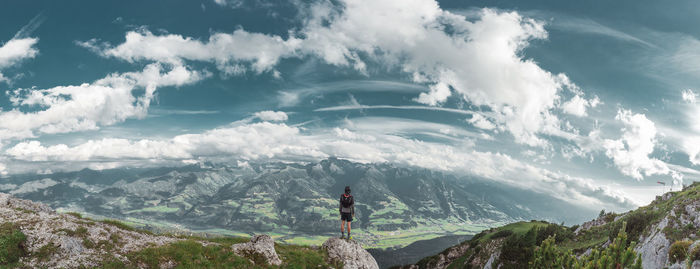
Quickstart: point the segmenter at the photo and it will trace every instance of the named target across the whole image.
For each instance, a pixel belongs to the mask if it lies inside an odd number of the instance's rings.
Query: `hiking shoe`
[[[339,238],[341,239],[345,239],[345,235],[343,235]]]
[[[352,240],[352,236],[349,235],[348,238],[348,240]]]

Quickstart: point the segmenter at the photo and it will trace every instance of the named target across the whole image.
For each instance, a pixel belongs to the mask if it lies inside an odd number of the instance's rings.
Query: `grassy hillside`
[[[164,265],[171,265],[177,268],[330,268],[339,266],[327,263],[327,254],[318,247],[280,244],[275,244],[275,249],[284,263],[280,266],[271,266],[253,256],[237,256],[230,250],[233,244],[248,242],[249,238],[235,237],[227,237],[209,238],[193,236],[165,235],[176,239],[172,242],[159,246],[153,246],[130,252],[124,254],[122,259],[109,255],[104,255],[95,268],[160,268]],[[27,237],[21,230],[18,224],[10,222],[0,223],[0,268],[29,268],[33,267],[22,262],[26,260],[45,261],[55,258],[58,248],[57,243],[52,243],[32,251],[27,246]],[[108,252],[123,246],[122,239],[117,233],[110,235],[109,239],[97,242],[91,241],[87,233],[87,228],[80,226],[74,230],[66,230],[62,232],[82,239],[82,244],[85,248],[102,250]],[[149,231],[136,229],[123,223],[113,220],[98,221],[80,217],[78,214],[70,214],[79,218],[79,224],[87,226],[101,224],[111,225],[118,229],[145,234],[153,234]]]
[[[58,214],[46,205],[13,197],[9,195],[0,193],[0,268],[337,268],[341,264],[331,263],[327,251],[319,247],[276,243],[269,237],[264,236],[251,243],[257,251],[249,244],[231,248],[235,244],[250,242],[250,238],[236,237],[213,237],[207,234],[197,236],[167,233],[156,233],[139,229],[119,221],[110,219],[98,220],[84,217],[77,213]],[[280,266],[272,266],[267,261],[280,262]]]
[[[629,268],[636,266],[636,257],[646,251],[643,244],[649,244],[654,248],[651,254],[644,255],[645,267],[667,266],[676,263],[689,265],[700,258],[700,242],[700,183],[694,183],[681,191],[667,193],[658,197],[649,205],[624,213],[601,212],[597,219],[571,227],[539,221],[519,222],[483,231],[468,241],[447,249],[436,255],[424,258],[416,264],[420,268],[444,267],[449,268],[483,268],[485,264],[500,265],[504,268],[538,268],[534,260],[546,252],[554,259],[565,260],[572,263],[585,264],[587,259],[600,258],[612,247],[617,247],[617,252],[624,253],[629,250]],[[578,268],[570,264],[564,268]]]

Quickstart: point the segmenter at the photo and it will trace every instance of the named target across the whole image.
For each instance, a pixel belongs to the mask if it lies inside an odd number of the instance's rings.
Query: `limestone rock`
[[[500,251],[498,251],[496,252],[491,254],[487,262],[484,266],[483,268],[486,269],[491,269],[493,268],[493,264],[497,257],[498,258],[500,255]]]
[[[322,244],[322,248],[328,252],[329,259],[333,262],[342,262],[344,265],[343,269],[380,269],[375,259],[361,245],[354,241],[350,240],[350,241],[337,238],[331,238]]]
[[[668,217],[666,217],[657,224],[652,225],[650,235],[644,238],[641,238],[640,242],[634,250],[641,255],[643,268],[662,268],[666,265],[668,258],[668,254],[671,243],[666,237],[662,230],[668,225],[669,221]]]
[[[700,269],[700,261],[694,261],[692,264],[691,268],[694,269]]]
[[[124,255],[148,247],[159,246],[179,240],[175,238],[146,234],[122,229],[113,225],[86,219],[82,219],[66,214],[58,214],[48,206],[43,204],[16,198],[5,193],[0,193],[0,221],[16,223],[27,238],[26,245],[28,252],[35,253],[44,248],[45,257],[36,257],[30,256],[22,258],[21,262],[29,268],[79,268],[84,267],[91,268],[98,267],[105,257],[110,257],[125,262]],[[98,242],[114,247],[108,248],[98,246]]]
[[[263,257],[268,264],[278,266],[282,264],[281,260],[277,254],[274,247],[274,240],[270,236],[266,235],[254,235],[250,241],[245,243],[235,244],[232,247],[233,252],[240,256],[248,257],[253,256],[258,256]]]

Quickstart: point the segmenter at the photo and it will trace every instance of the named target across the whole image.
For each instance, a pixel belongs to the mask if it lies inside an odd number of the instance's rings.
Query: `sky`
[[[205,161],[236,163],[277,161],[311,162],[334,157],[365,163],[392,163],[475,177],[529,189],[595,208],[621,210],[648,203],[656,195],[700,179],[700,28],[700,2],[675,0],[671,6],[657,1],[485,1],[377,0],[291,1],[246,0],[46,1],[3,1],[0,6],[0,178],[17,174],[128,167],[185,165]]]

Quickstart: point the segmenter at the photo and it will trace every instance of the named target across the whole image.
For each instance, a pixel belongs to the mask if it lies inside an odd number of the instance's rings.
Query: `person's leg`
[[[345,227],[344,229],[345,220],[341,219],[341,236],[342,234],[341,238],[345,238]]]
[[[351,239],[350,232],[351,234],[351,223],[349,220],[347,223],[347,228],[348,238]]]

